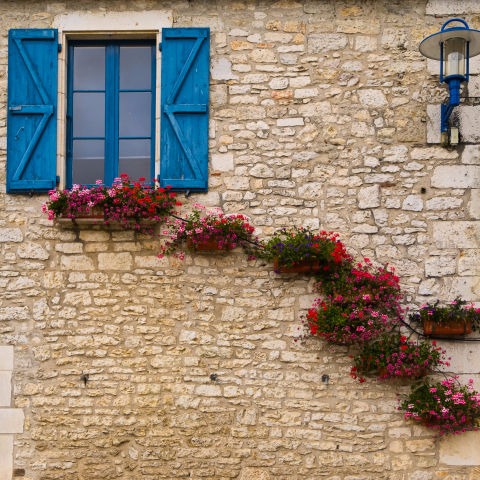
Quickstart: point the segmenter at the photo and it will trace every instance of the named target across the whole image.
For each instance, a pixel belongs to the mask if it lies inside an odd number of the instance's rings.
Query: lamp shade
[[[420,43],[419,48],[421,54],[425,57],[436,60],[441,60],[441,44],[450,39],[457,38],[463,39],[469,43],[469,57],[473,57],[480,54],[480,31],[471,29],[468,26],[462,19],[452,19],[445,23],[441,31],[427,37]],[[446,24],[453,21],[460,21],[466,25],[466,27],[460,27],[444,28]]]

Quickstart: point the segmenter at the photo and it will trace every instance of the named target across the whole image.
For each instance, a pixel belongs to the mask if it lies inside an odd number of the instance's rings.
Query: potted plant
[[[468,385],[461,385],[456,377],[451,377],[439,382],[432,383],[427,381],[413,387],[409,395],[401,404],[406,419],[411,419],[436,430],[439,434],[460,433],[469,430],[477,430],[480,414],[480,394],[473,389],[473,380],[469,380]]]
[[[439,305],[439,301],[422,305],[418,311],[409,315],[410,321],[422,324],[425,335],[435,335],[446,336],[465,335],[470,333],[477,328],[480,321],[480,308],[475,308],[473,304],[467,302],[458,297],[450,303],[446,305]]]
[[[347,252],[345,246],[338,238],[338,234],[331,232],[321,231],[317,233],[306,227],[291,227],[279,230],[267,241],[262,243],[257,255],[261,257],[274,262],[274,268],[277,273],[290,273],[327,272],[331,271],[339,264],[350,261],[351,257]]]
[[[422,341],[411,341],[397,331],[393,331],[381,335],[373,341],[362,344],[359,352],[354,358],[354,365],[350,372],[355,379],[359,374],[374,375],[381,379],[400,378],[419,378],[431,373],[438,365],[449,365],[445,360],[445,351],[434,342]]]
[[[72,189],[67,189],[60,191],[53,190],[49,192],[49,200],[42,205],[42,210],[47,214],[49,219],[68,219],[74,221],[84,217],[93,218],[96,223],[103,223],[107,225],[114,223],[119,224],[125,228],[131,228],[142,231],[142,225],[145,221],[156,222],[163,222],[172,212],[175,206],[180,204],[175,199],[176,195],[168,189],[158,188],[153,185],[145,184],[145,179],[141,178],[137,181],[132,182],[127,174],[123,174],[116,179],[111,187],[105,186],[99,179],[94,186],[73,185]]]
[[[226,214],[218,208],[207,211],[204,206],[195,203],[194,210],[184,219],[178,217],[167,223],[167,229],[162,233],[170,238],[162,245],[160,256],[172,254],[180,258],[184,258],[184,252],[178,250],[184,247],[189,250],[196,251],[229,251],[240,245],[248,250],[250,244],[254,244],[256,240],[253,227],[246,216],[239,214]]]

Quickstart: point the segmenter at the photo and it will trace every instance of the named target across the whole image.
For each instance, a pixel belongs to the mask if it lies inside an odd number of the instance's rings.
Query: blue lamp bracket
[[[450,127],[449,122],[450,117],[454,108],[460,104],[460,95],[461,83],[469,80],[469,59],[480,54],[480,30],[470,29],[466,21],[460,18],[453,18],[446,21],[442,26],[440,31],[429,36],[422,40],[419,46],[420,53],[426,57],[435,60],[440,61],[440,81],[448,84],[449,94],[448,102],[441,104],[441,131],[442,143],[452,145],[458,143],[458,128]],[[444,58],[446,52],[444,51],[448,41],[456,39],[463,40],[465,47],[460,51],[455,49],[460,45],[451,44],[451,51],[447,54],[458,52],[459,57],[451,61],[461,62],[460,54],[464,56],[464,68],[460,68],[460,63],[457,64],[459,68],[450,69],[455,65],[448,63],[449,58]],[[449,25],[456,22],[454,26]]]
[[[466,45],[466,75],[454,75],[444,76],[444,42],[441,42],[440,49],[440,82],[443,82],[447,84],[449,89],[449,94],[448,103],[443,103],[441,106],[441,131],[443,138],[449,131],[449,119],[454,108],[460,104],[460,93],[461,83],[465,81],[468,82],[469,76],[469,43],[467,40]],[[461,22],[465,27],[452,27],[448,29],[449,32],[457,30],[462,31],[470,29],[467,22],[460,18],[454,18],[447,21],[442,25],[441,32],[445,31],[447,25],[453,22]]]

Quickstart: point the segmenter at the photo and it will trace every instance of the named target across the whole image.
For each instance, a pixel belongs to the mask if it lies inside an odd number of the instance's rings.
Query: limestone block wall
[[[5,194],[7,29],[52,26],[69,13],[166,11],[174,26],[207,26],[211,27],[210,192],[181,199],[188,205],[194,201],[249,215],[263,237],[284,225],[298,224],[338,231],[354,255],[395,265],[405,289],[405,307],[438,298],[446,302],[458,295],[479,302],[479,153],[476,102],[466,98],[458,111],[462,144],[449,150],[437,144],[436,113],[446,91],[418,50],[418,43],[450,17],[461,16],[474,28],[480,28],[480,5],[475,0],[359,0],[199,1],[113,0],[72,2],[65,0],[0,2],[0,251],[0,478],[33,480],[272,479],[391,480],[480,479],[477,433],[441,440],[425,429],[405,422],[397,409],[397,395],[408,391],[408,385],[375,382],[355,383],[350,377],[350,350],[301,337],[301,317],[316,296],[314,282],[307,277],[275,275],[270,264],[248,261],[240,251],[225,256],[187,255],[185,261],[157,258],[158,242],[132,232],[96,227],[60,228],[42,216],[40,207],[46,197]],[[448,344],[454,356],[452,370],[463,378],[473,377],[480,388],[478,344]],[[475,66],[467,95],[474,98],[480,72]]]

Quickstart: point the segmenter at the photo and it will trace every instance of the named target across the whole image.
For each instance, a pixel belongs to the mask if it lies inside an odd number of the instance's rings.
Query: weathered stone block
[[[478,246],[480,235],[480,226],[478,222],[458,221],[446,221],[442,222],[433,222],[433,238],[437,247],[445,249],[450,248],[478,248]]]
[[[402,204],[402,208],[403,210],[414,211],[419,211],[423,210],[423,200],[420,196],[416,195],[410,195],[405,198],[405,199]]]
[[[133,263],[133,258],[131,253],[127,252],[123,252],[121,253],[100,253],[98,256],[98,263],[100,271],[117,270],[131,270]]]
[[[12,375],[11,371],[0,371],[0,407],[5,407],[11,405],[11,392],[12,388],[11,387]]]
[[[62,270],[74,270],[85,271],[94,270],[95,266],[91,258],[85,255],[62,255],[60,259],[60,266]]]
[[[358,94],[360,102],[363,106],[370,108],[379,108],[383,107],[387,104],[387,100],[384,94],[381,90],[373,89],[366,89],[364,90],[359,90]]]
[[[23,433],[24,418],[24,414],[22,408],[0,408],[0,435],[4,434]]]
[[[307,36],[307,51],[310,53],[321,53],[334,50],[340,50],[344,48],[348,43],[348,39],[347,35],[343,34],[329,33],[322,33],[318,34],[311,34]]]
[[[467,164],[476,165],[480,165],[480,145],[465,145],[462,153],[461,158],[462,163]]]
[[[212,79],[217,80],[226,80],[237,79],[238,75],[234,74],[232,71],[232,64],[230,60],[226,58],[222,57],[217,57],[212,60],[210,70]]]
[[[12,476],[13,466],[13,455],[14,435],[10,434],[0,434],[0,478],[7,480],[11,480]]]
[[[212,154],[211,159],[211,163],[213,170],[224,172],[230,171],[234,169],[234,159],[233,154],[229,153],[222,154],[216,153],[217,154]]]
[[[70,254],[79,253],[83,253],[83,244],[80,242],[65,242],[55,246],[55,250],[59,252]]]
[[[49,252],[43,247],[40,244],[28,242],[23,242],[17,250],[17,253],[20,258],[35,259],[41,260],[45,260],[49,258]]]
[[[0,242],[20,242],[23,240],[23,236],[22,231],[18,228],[0,228]]]
[[[12,371],[13,369],[14,351],[14,347],[12,346],[0,346],[0,371]]]
[[[464,466],[468,465],[471,466],[480,465],[480,450],[478,446],[480,439],[480,432],[466,432],[461,435],[450,435],[442,437],[440,441],[440,448],[439,459],[441,464],[447,465]]]
[[[241,480],[271,480],[271,477],[267,470],[260,468],[250,467],[243,468],[238,479]]]
[[[380,189],[379,185],[374,185],[370,187],[360,187],[358,194],[358,206],[360,209],[375,208],[380,206]]]
[[[439,188],[478,188],[480,185],[480,165],[444,165],[435,168],[431,180],[432,187]]]
[[[442,160],[455,159],[459,157],[459,153],[455,150],[451,150],[436,146],[433,146],[425,148],[412,148],[410,155],[413,160]]]
[[[466,14],[479,13],[479,6],[477,0],[428,0],[426,6],[426,15],[436,15],[440,16],[444,15],[451,16]]]
[[[459,208],[463,202],[462,198],[454,197],[437,197],[426,201],[426,210],[442,211]]]
[[[480,285],[476,276],[464,276],[462,277],[446,277],[439,295],[440,298],[454,298],[458,296],[468,301],[477,301],[480,296]]]
[[[304,119],[300,117],[297,117],[293,118],[282,118],[277,120],[277,126],[281,127],[296,126],[303,126],[304,124]]]
[[[470,200],[468,206],[469,215],[474,219],[480,219],[480,189],[472,189],[471,191],[471,195]]]
[[[442,277],[445,275],[453,275],[456,271],[456,262],[454,257],[432,257],[427,259],[425,263],[425,273],[427,277]]]

